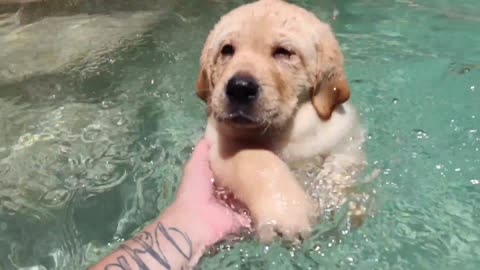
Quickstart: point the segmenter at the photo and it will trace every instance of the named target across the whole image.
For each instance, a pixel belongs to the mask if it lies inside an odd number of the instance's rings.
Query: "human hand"
[[[190,218],[198,218],[204,221],[206,225],[204,229],[205,239],[205,245],[209,246],[219,241],[229,234],[238,232],[243,228],[250,228],[250,219],[243,215],[236,213],[230,208],[221,203],[214,195],[213,173],[210,168],[209,161],[209,146],[207,141],[203,138],[197,144],[190,158],[185,167],[182,181],[177,192],[174,204],[180,208],[193,209],[197,215]]]
[[[208,157],[208,144],[203,138],[196,146],[191,158],[185,166],[183,178],[174,202],[165,209],[159,217],[135,236],[123,243],[119,248],[88,269],[95,270],[115,268],[134,269],[130,266],[138,266],[138,269],[155,269],[159,268],[178,269],[190,269],[197,263],[206,248],[221,240],[228,234],[237,232],[243,227],[250,227],[249,218],[238,214],[215,198],[214,194],[213,175],[210,169]]]

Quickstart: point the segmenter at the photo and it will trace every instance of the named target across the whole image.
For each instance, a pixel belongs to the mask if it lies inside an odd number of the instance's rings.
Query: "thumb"
[[[211,172],[210,170],[209,157],[209,145],[206,139],[202,138],[196,145],[184,169],[184,174],[186,174],[188,179],[183,180],[187,180],[193,177],[190,176],[196,176],[201,178],[210,176]]]
[[[212,185],[211,178],[212,180],[213,175],[210,169],[208,150],[209,146],[206,139],[202,138],[196,145],[189,160],[187,162],[184,169],[182,179],[176,196],[182,195],[189,194],[188,196],[207,198],[211,197]]]
[[[205,137],[202,137],[197,143],[194,149],[190,158],[189,163],[194,163],[206,161],[208,162],[208,151],[210,146],[208,142]]]

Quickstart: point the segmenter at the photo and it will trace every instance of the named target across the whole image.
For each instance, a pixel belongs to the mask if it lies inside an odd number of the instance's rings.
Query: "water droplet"
[[[469,181],[474,185],[476,185],[480,184],[480,180],[476,179],[473,179]]]
[[[125,119],[121,118],[120,117],[116,123],[116,125],[121,126],[125,124]]]
[[[113,104],[113,102],[109,101],[102,101],[101,106],[103,109],[107,109],[111,107]]]
[[[473,84],[470,88],[471,91],[474,91],[475,90],[475,86]]]
[[[416,134],[417,139],[427,139],[429,138],[428,134],[424,131],[420,129],[415,129],[413,130]]]

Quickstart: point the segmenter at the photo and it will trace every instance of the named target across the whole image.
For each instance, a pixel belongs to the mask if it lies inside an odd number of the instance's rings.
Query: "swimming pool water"
[[[136,42],[125,42],[113,51],[104,52],[98,62],[77,64],[53,73],[32,76],[16,82],[0,83],[0,269],[30,269],[83,269],[103,256],[157,215],[172,199],[182,171],[182,165],[205,127],[205,107],[194,93],[200,50],[209,30],[221,15],[243,1],[185,1],[166,6],[153,25],[140,34]],[[234,244],[224,243],[202,259],[199,269],[479,269],[480,264],[480,17],[479,1],[392,0],[306,1],[294,1],[306,7],[331,24],[341,44],[345,56],[347,73],[352,89],[352,100],[358,107],[369,134],[367,145],[369,164],[367,172],[380,169],[380,176],[362,187],[370,196],[367,218],[362,226],[352,231],[341,217],[319,225],[314,234],[301,248],[293,249],[277,244],[265,246],[247,238]],[[331,19],[335,7],[339,11],[336,20]]]

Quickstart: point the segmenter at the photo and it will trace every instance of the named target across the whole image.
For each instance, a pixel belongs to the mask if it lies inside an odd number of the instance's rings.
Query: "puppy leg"
[[[230,189],[250,210],[257,234],[261,242],[270,243],[278,234],[286,240],[294,241],[299,238],[308,236],[311,230],[311,221],[313,213],[313,205],[310,199],[284,162],[272,152],[266,150],[256,149],[241,150],[227,159],[223,159],[212,148],[211,160],[212,168],[216,177],[220,184]]]
[[[366,154],[364,150],[364,145],[366,138],[366,131],[358,125],[352,131],[352,135],[333,151],[330,155],[326,157],[323,167],[324,171],[328,173],[333,183],[342,186],[348,187],[354,184],[359,180],[358,175],[363,171],[367,164]]]

